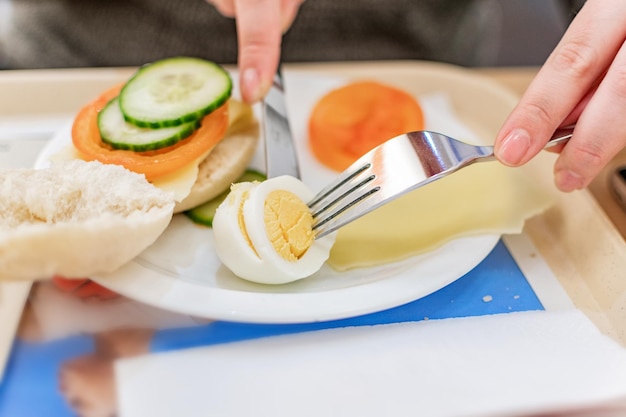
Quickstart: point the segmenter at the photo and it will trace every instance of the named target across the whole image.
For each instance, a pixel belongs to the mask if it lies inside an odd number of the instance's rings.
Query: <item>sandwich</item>
[[[83,107],[74,118],[71,133],[71,146],[51,158],[50,166],[42,169],[16,169],[0,171],[0,209],[3,215],[0,221],[0,280],[29,280],[50,278],[55,275],[76,278],[114,271],[137,256],[157,239],[167,227],[173,215],[199,205],[221,194],[245,172],[255,151],[259,135],[259,127],[249,106],[231,97],[232,82],[228,73],[217,64],[196,58],[173,57],[143,66],[124,84],[113,87]]]
[[[182,212],[209,200],[222,192],[245,171],[255,151],[259,135],[259,127],[250,106],[231,97],[232,82],[228,73],[217,64],[200,59],[187,57],[173,57],[142,66],[125,84],[113,87],[82,108],[76,116],[72,129],[72,152],[69,159],[79,158],[121,165],[134,172],[142,174],[155,186],[174,193],[176,202],[175,212]]]

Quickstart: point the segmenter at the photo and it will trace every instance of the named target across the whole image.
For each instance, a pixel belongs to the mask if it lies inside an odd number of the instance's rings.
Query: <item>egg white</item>
[[[283,284],[311,276],[321,268],[328,258],[335,239],[335,234],[328,235],[321,239],[315,240],[309,249],[296,261],[286,260],[277,253],[267,234],[264,215],[264,204],[271,191],[284,190],[292,193],[305,202],[313,198],[313,193],[302,181],[290,176],[280,176],[262,182],[234,184],[228,196],[216,211],[213,222],[216,252],[222,263],[236,275],[244,279],[265,284]],[[244,235],[239,224],[239,215],[241,209],[243,216],[243,222],[252,248]]]

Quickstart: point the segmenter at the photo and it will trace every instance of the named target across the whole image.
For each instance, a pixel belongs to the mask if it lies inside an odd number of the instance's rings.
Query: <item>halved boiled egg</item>
[[[335,239],[334,233],[316,240],[312,229],[313,219],[306,202],[313,198],[313,193],[302,181],[290,176],[280,176],[260,182],[245,182],[233,184],[230,193],[217,209],[213,221],[216,252],[222,263],[236,275],[244,279],[265,284],[280,284],[290,282],[310,276],[319,270],[328,258]]]

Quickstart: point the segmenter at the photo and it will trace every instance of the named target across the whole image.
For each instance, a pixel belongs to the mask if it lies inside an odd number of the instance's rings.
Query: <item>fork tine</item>
[[[366,162],[353,169],[346,171],[335,181],[324,189],[309,203],[315,222],[313,229],[317,238],[323,237],[340,227],[337,223],[340,219],[342,225],[360,216],[357,210],[349,210],[380,190],[380,185],[376,183],[376,176],[371,172],[371,163]]]
[[[353,170],[349,170],[336,181],[323,190],[309,203],[315,223],[314,230],[318,229],[331,220],[379,189],[381,187],[368,187],[369,183],[375,180],[376,176],[368,172],[371,167],[371,163],[364,163]]]
[[[377,165],[393,162],[388,160],[383,162],[391,151],[407,153],[404,135],[386,141],[386,154],[382,145],[378,146],[362,156],[338,176],[335,180],[320,191],[309,203],[314,219],[314,230],[316,239],[333,232],[344,225],[362,216],[380,205],[382,201],[386,201],[390,196],[389,194],[395,194],[397,190],[385,183],[388,189],[387,193],[382,190],[383,181],[379,174]],[[406,188],[406,181],[400,180],[397,184],[402,188]],[[399,170],[399,175],[403,175],[407,171]]]
[[[341,214],[380,189],[380,187],[369,187],[370,183],[377,178],[371,171],[372,165],[369,159],[369,154],[365,154],[344,171],[338,175],[336,179],[332,182],[324,187],[308,204],[315,221],[313,228],[317,239],[333,231],[337,228],[335,227],[331,230],[332,222]]]
[[[346,194],[341,190],[347,190],[355,187],[355,181],[363,171],[371,167],[371,164],[365,162],[354,168],[351,167],[341,173],[334,181],[323,188],[308,204],[312,211],[314,217],[318,215],[326,209],[328,208],[328,204],[333,202]]]
[[[309,204],[314,218],[314,230],[316,238],[320,238],[363,215],[379,205],[379,196],[372,199],[381,189],[382,182],[378,175],[376,165],[380,165],[386,154],[382,146],[378,146],[362,156],[347,169],[338,175],[336,179],[316,195]],[[405,146],[400,136],[386,141],[387,154],[399,146]],[[403,148],[404,154],[408,150]]]

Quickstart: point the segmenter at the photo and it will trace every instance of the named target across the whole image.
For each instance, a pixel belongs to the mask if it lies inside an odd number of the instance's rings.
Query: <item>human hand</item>
[[[496,157],[506,165],[517,166],[528,161],[542,149],[554,131],[559,127],[577,123],[571,140],[563,147],[554,167],[555,181],[558,188],[566,192],[586,187],[602,169],[626,144],[626,26],[626,2],[622,0],[588,0],[574,20],[521,99],[502,127],[496,139],[495,148]]]
[[[240,83],[243,100],[250,103],[260,100],[267,92],[270,87],[279,63],[282,35],[291,25],[303,0],[206,0],[216,7],[219,12],[228,17],[236,18],[239,51],[238,55],[238,65],[240,72]]]

